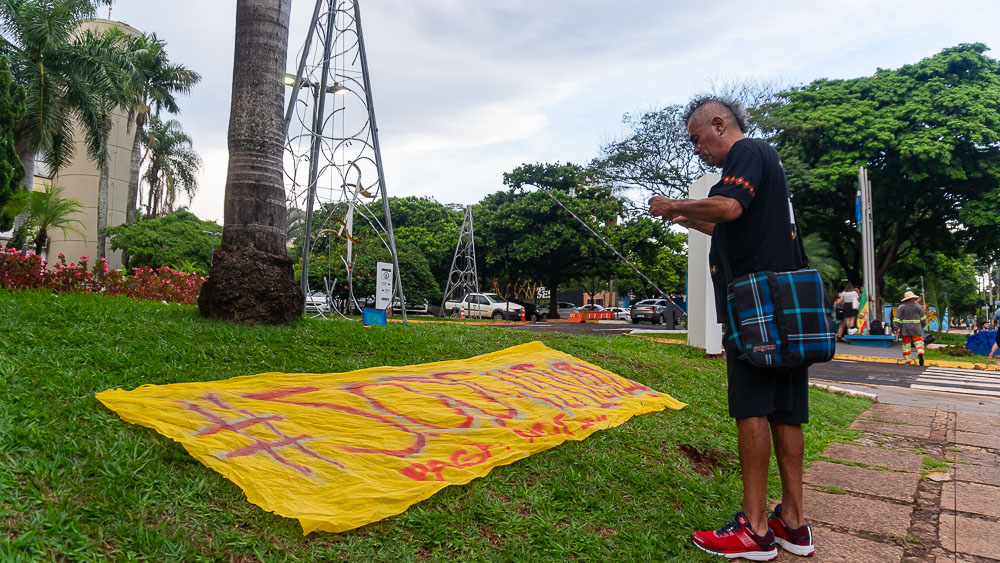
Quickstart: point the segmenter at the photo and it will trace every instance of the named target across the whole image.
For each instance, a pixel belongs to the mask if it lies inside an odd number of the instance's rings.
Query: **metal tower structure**
[[[445,304],[452,296],[456,295],[462,298],[469,293],[479,293],[474,243],[474,234],[472,212],[471,206],[466,206],[465,214],[448,279],[441,306],[442,315],[447,315]]]
[[[286,141],[285,168],[289,214],[289,231],[301,229],[303,255],[301,272],[308,272],[311,252],[325,246],[329,254],[328,273],[325,283],[328,301],[342,309],[362,309],[355,295],[355,258],[358,245],[382,244],[389,252],[395,272],[392,302],[398,299],[406,322],[406,310],[378,135],[358,0],[316,0],[305,41],[299,53],[296,72],[285,77],[290,93],[285,118]],[[368,226],[366,240],[357,236],[355,223]],[[343,286],[346,299],[335,303],[331,294]],[[309,295],[308,275],[302,275],[303,294]],[[335,246],[340,260],[332,257]]]

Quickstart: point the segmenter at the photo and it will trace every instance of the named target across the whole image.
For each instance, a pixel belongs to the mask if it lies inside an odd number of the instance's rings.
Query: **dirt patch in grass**
[[[713,451],[703,452],[692,445],[682,444],[677,447],[680,452],[689,462],[697,473],[703,476],[708,477],[712,476],[715,468],[725,462],[730,461],[730,455]]]

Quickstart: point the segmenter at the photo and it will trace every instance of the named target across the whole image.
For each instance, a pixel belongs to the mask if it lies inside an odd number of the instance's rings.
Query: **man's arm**
[[[712,224],[732,221],[740,217],[744,209],[738,200],[729,197],[716,195],[705,199],[696,200],[692,199],[679,200],[667,198],[663,196],[654,196],[649,201],[651,215],[660,217],[672,221],[679,216],[695,222]]]
[[[683,216],[676,216],[673,221],[673,223],[686,228],[695,229],[707,235],[712,236],[715,228],[715,223],[704,221],[696,221]]]

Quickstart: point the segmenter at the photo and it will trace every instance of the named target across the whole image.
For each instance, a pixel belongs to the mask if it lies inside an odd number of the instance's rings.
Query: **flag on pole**
[[[866,288],[862,290],[856,324],[858,330],[858,334],[865,334],[868,322],[870,310],[869,302]]]
[[[856,227],[858,232],[862,232],[862,215],[861,190],[859,189],[856,196]]]

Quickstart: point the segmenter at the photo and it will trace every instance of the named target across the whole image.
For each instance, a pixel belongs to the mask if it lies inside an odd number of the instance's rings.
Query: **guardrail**
[[[614,311],[607,310],[605,311],[595,311],[571,312],[567,322],[582,322],[598,320],[614,320],[615,316]]]

